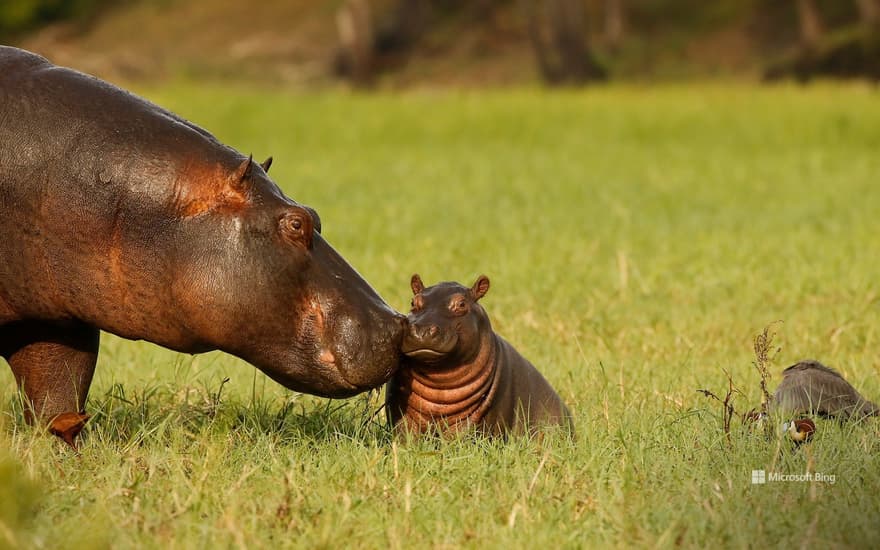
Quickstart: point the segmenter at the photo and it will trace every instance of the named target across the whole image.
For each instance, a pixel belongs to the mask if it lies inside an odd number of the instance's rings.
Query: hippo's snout
[[[337,362],[340,373],[346,381],[359,391],[378,387],[390,378],[398,368],[401,344],[404,337],[406,321],[405,317],[389,309],[389,310],[376,313],[361,321],[350,319],[340,324],[335,345]]]
[[[408,319],[404,332],[401,347],[401,351],[404,355],[422,360],[436,359],[448,354],[454,350],[457,342],[456,334],[452,331],[443,331],[437,324],[420,324]]]
[[[439,327],[436,325],[432,325],[420,326],[414,324],[410,326],[410,330],[414,339],[425,341],[429,341],[432,339],[436,338],[439,332]]]

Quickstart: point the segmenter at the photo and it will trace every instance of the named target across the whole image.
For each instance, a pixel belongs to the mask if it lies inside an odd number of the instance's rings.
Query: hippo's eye
[[[290,242],[309,250],[312,246],[313,229],[311,216],[308,211],[300,207],[293,207],[280,218],[279,223],[279,227],[284,238]]]
[[[468,312],[468,308],[467,303],[463,297],[457,297],[452,301],[450,305],[450,309],[454,314],[458,315],[462,315]]]

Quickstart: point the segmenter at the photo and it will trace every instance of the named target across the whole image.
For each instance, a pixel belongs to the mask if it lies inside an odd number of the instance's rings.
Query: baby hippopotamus
[[[490,282],[486,276],[480,276],[471,288],[452,282],[443,282],[425,289],[419,274],[411,277],[411,286],[414,296],[402,344],[403,359],[399,370],[386,386],[386,409],[389,422],[397,432],[409,432],[414,434],[455,432],[471,427],[490,435],[537,433],[542,427],[561,426],[573,433],[573,425],[570,413],[556,392],[536,368],[507,342],[493,331],[486,310],[477,302],[488,292]]]

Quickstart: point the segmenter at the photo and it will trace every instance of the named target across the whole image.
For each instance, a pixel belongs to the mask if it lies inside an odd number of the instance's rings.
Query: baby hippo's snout
[[[409,318],[404,333],[401,350],[404,355],[422,360],[429,360],[441,357],[453,349],[455,345],[454,339],[445,337],[439,326],[435,324],[420,324]]]
[[[431,341],[436,338],[439,333],[439,326],[431,324],[427,325],[421,325],[414,323],[409,323],[409,328],[408,337],[412,339],[415,342],[425,343]]]

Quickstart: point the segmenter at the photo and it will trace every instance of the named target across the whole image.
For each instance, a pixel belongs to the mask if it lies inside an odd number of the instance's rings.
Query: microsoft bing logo
[[[765,484],[769,482],[800,482],[823,483],[828,483],[832,484],[836,483],[836,475],[817,472],[808,472],[801,474],[791,474],[776,472],[769,472],[769,474],[764,470],[751,470],[751,484]]]

